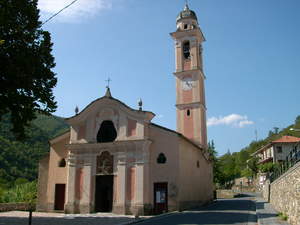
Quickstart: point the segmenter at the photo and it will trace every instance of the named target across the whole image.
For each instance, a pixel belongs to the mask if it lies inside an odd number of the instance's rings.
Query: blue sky
[[[249,1],[233,0],[189,0],[190,8],[196,12],[200,26],[207,40],[204,44],[204,57],[206,80],[207,117],[209,122],[208,131],[209,140],[214,140],[220,156],[229,150],[233,152],[238,151],[255,139],[255,130],[257,130],[258,139],[265,138],[269,130],[275,127],[283,128],[293,123],[294,119],[299,115],[300,84],[300,0],[253,0]],[[113,97],[117,98],[133,108],[137,108],[137,99],[142,98],[145,110],[150,110],[156,114],[153,122],[172,129],[176,129],[175,86],[174,70],[175,66],[174,45],[169,33],[176,30],[176,16],[183,9],[184,0],[80,0],[42,27],[51,32],[54,45],[53,52],[55,59],[58,84],[54,91],[58,105],[56,116],[71,117],[77,104],[80,110],[97,98],[102,97],[105,92],[106,80],[109,76],[112,80],[110,85]],[[43,21],[73,0],[38,0]]]

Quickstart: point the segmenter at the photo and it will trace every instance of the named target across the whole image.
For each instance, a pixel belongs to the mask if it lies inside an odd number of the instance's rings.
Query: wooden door
[[[154,183],[154,213],[156,214],[160,214],[168,211],[168,183],[166,182],[164,183]]]
[[[95,201],[95,211],[98,212],[110,212],[112,211],[113,201],[113,175],[106,175],[102,176],[96,176],[96,182]]]
[[[65,184],[56,184],[55,187],[55,200],[54,209],[57,210],[64,210],[65,198]]]

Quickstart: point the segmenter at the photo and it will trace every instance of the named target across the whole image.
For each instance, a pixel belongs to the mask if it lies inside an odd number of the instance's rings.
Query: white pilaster
[[[67,186],[67,196],[65,208],[65,212],[68,213],[75,213],[75,186],[76,172],[76,168],[74,164],[69,162],[68,169]]]
[[[91,188],[92,170],[91,164],[88,159],[87,163],[86,161],[83,168],[83,189],[82,198],[80,202],[80,212],[83,213],[89,213],[92,211],[91,196]]]

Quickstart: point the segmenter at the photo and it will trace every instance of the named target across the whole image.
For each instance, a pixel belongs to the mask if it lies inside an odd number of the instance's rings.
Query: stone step
[[[257,196],[256,199],[256,213],[257,217],[258,225],[290,225],[289,223],[283,220],[278,217],[278,212],[273,209],[270,203],[267,202],[263,199],[262,198]]]

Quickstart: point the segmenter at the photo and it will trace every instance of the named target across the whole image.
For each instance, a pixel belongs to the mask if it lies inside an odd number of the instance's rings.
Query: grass
[[[279,216],[282,220],[287,221],[288,217],[288,215],[282,212],[281,211],[278,215],[278,218]]]

